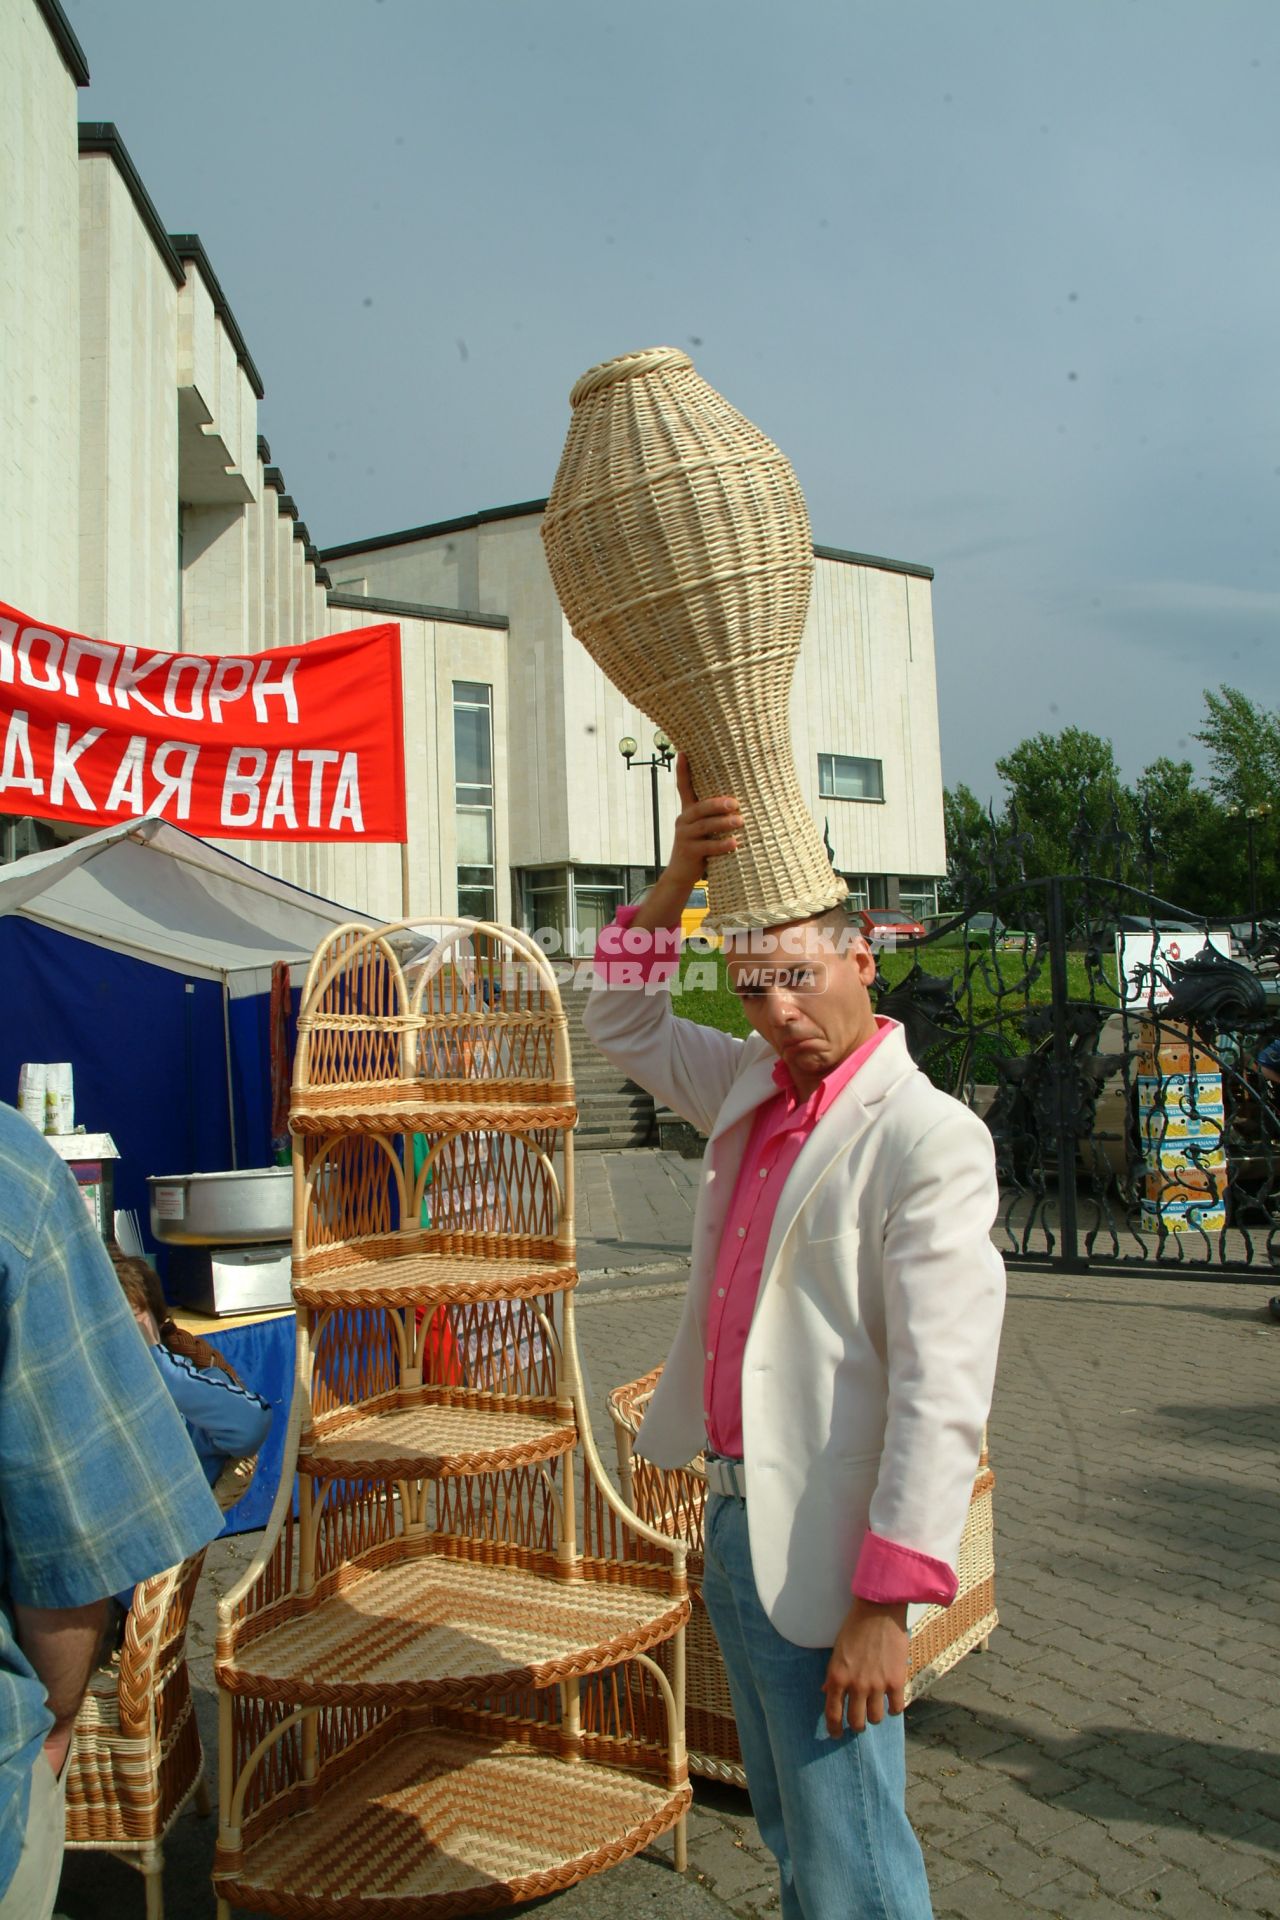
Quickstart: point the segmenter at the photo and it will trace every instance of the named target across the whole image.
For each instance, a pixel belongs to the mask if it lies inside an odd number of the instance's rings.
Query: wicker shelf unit
[[[554,977],[538,947],[515,931],[465,921],[340,929],[315,955],[303,995],[293,1093],[296,1381],[282,1484],[257,1558],[219,1607],[220,1827],[214,1878],[222,1920],[236,1907],[290,1915],[454,1915],[541,1896],[624,1859],[674,1827],[680,1866],[689,1789],[683,1736],[684,1628],[689,1609],[684,1549],[621,1502],[600,1462],[584,1405],[574,1328],[573,1093],[566,1025]]]

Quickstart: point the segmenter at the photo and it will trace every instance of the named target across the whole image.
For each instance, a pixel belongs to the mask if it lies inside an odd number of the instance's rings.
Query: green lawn
[[[1034,955],[970,948],[967,973],[964,947],[925,946],[918,957],[922,972],[950,979],[966,1032],[954,1042],[939,1046],[926,1058],[925,1067],[940,1085],[953,1086],[958,1078],[995,1079],[994,1056],[1026,1051],[1030,1043],[1024,1029],[1025,1017],[1032,1009],[1050,1004],[1048,955],[1037,966]],[[727,983],[723,958],[718,951],[707,953],[694,949],[681,954],[681,991],[673,1001],[677,1015],[739,1036],[750,1031],[740,1004]],[[1092,978],[1081,954],[1067,954],[1067,984],[1070,999],[1116,1005],[1116,973],[1113,959],[1105,961],[1101,979]],[[903,981],[918,959],[914,953],[904,950],[880,954],[880,971],[890,991]],[[975,1029],[968,1063],[963,1056],[970,1029]]]

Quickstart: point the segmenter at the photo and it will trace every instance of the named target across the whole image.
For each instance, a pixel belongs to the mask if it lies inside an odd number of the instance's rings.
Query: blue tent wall
[[[264,1167],[272,1164],[270,1058],[270,993],[231,999],[229,1013],[234,1094],[237,1155],[241,1167]],[[296,988],[291,991],[289,1030],[289,1057],[291,1061],[296,1041],[296,1020],[301,994]]]
[[[122,1157],[116,1168],[116,1205],[137,1210],[146,1231],[147,1175],[222,1170],[231,1167],[222,982],[196,979],[49,929],[12,914],[0,916],[0,991],[4,1012],[0,1025],[0,1097],[16,1101],[19,1066],[25,1060],[69,1060],[73,1063],[77,1121],[112,1134]],[[242,1167],[270,1164],[268,994],[230,1003],[238,1159]]]

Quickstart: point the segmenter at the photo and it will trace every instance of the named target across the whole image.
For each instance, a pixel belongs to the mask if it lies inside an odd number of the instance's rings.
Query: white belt
[[[745,1500],[747,1491],[745,1467],[742,1461],[707,1454],[704,1468],[708,1491],[722,1495]]]

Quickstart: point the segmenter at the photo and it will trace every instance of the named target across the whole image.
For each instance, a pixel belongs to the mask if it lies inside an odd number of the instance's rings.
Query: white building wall
[[[194,422],[198,417],[204,443],[202,460],[184,462],[187,497],[194,501],[247,502],[252,496],[251,482],[257,471],[257,402],[230,335],[218,313],[212,293],[196,261],[185,262],[185,281],[179,295],[177,347],[177,382],[185,410]]]
[[[292,524],[290,530],[291,543],[288,563],[291,576],[292,643],[299,646],[312,636],[309,628],[308,611],[308,575],[310,570],[306,563],[301,543],[297,538]]]
[[[266,566],[264,528],[268,514],[268,502],[274,504],[274,496],[264,483],[261,457],[255,460],[253,475],[253,498],[244,509],[246,539],[247,593],[246,627],[244,645],[246,651],[260,651],[267,646]]]
[[[571,861],[591,865],[652,865],[654,850],[652,801],[654,773],[638,764],[630,771],[617,745],[624,736],[635,738],[639,748],[637,763],[654,756],[655,723],[622,697],[573,634],[562,615],[562,659],[563,741],[556,769],[569,788],[561,841]],[[665,861],[678,808],[674,771],[658,768],[656,776],[659,818],[659,844]],[[590,809],[581,805],[584,792],[594,796]]]
[[[246,507],[232,502],[213,505],[182,502],[182,650],[204,654],[240,653],[251,650],[258,624],[249,611],[257,584],[250,546]]]
[[[557,602],[546,593],[549,582],[539,532],[541,515],[531,515],[500,522],[483,523],[468,536],[477,557],[472,570],[457,535],[444,535],[444,542],[457,551],[459,575],[464,581],[473,573],[477,611],[503,615],[510,620],[506,693],[514,728],[509,736],[495,736],[507,758],[509,776],[511,865],[523,868],[563,862],[569,821],[582,794],[582,769],[568,767],[563,687],[564,622]],[[513,912],[509,893],[504,911]]]
[[[99,152],[80,156],[81,349],[80,622],[86,631],[123,643],[172,649],[178,647],[178,423],[175,394],[177,289],[172,268],[157,248],[111,155]]]
[[[76,83],[36,6],[5,0],[0,16],[0,597],[37,617],[68,627],[81,626],[78,584],[79,542],[80,387],[79,186],[76,125]]]
[[[939,875],[946,871],[930,581],[887,569],[819,558],[792,701],[793,742],[803,796],[820,827],[826,819],[840,869],[860,874]],[[823,798],[819,795],[818,754],[833,753],[881,760],[884,780],[884,803]]]
[[[484,611],[479,602],[474,528],[469,527],[433,538],[381,549],[375,554],[358,553],[347,560],[337,559],[328,567],[335,591],[360,591],[387,598],[446,608]],[[464,585],[476,582],[468,598]]]
[[[278,495],[274,488],[263,484],[255,508],[261,552],[259,568],[262,585],[262,613],[260,644],[264,650],[280,644],[278,593],[279,562],[278,545]]]

